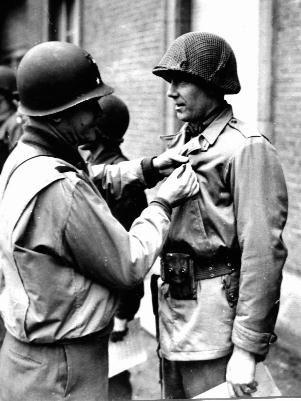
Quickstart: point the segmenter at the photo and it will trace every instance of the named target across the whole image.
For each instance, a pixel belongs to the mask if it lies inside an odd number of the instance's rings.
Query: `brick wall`
[[[285,237],[289,250],[289,255],[286,266],[286,269],[300,274],[301,236],[301,179],[300,175],[301,167],[301,55],[300,51],[301,43],[301,0],[290,0],[284,1],[278,0],[274,2],[274,17],[273,24],[274,28],[273,71],[273,82],[272,103],[274,131],[274,138],[277,149],[280,155],[288,185],[289,197],[289,212],[288,223],[285,232]]]
[[[164,50],[164,2],[157,0],[140,0],[134,4],[120,0],[102,1],[86,0],[83,11],[83,30],[82,34],[83,40],[82,45],[93,55],[100,67],[103,80],[114,87],[116,92],[129,106],[131,119],[130,124],[123,147],[125,154],[131,158],[143,155],[152,155],[161,151],[162,145],[158,136],[163,132],[165,96],[163,92],[164,85],[162,80],[152,75],[151,70],[163,54]]]
[[[130,110],[131,119],[130,124],[123,147],[124,152],[131,158],[143,155],[152,155],[161,152],[163,148],[159,136],[164,132],[165,100],[165,93],[166,87],[162,80],[152,75],[151,70],[161,57],[165,49],[165,3],[159,0],[139,0],[134,7],[121,0],[112,0],[108,2],[104,0],[87,0],[82,3],[81,32],[81,45],[93,55],[100,67],[103,80],[115,88],[115,93],[124,99]],[[27,0],[8,8],[1,29],[1,36],[2,40],[0,56],[4,62],[6,56],[16,52],[22,54],[29,48],[40,41],[47,40],[45,33],[47,31],[45,11],[45,3],[41,0]]]

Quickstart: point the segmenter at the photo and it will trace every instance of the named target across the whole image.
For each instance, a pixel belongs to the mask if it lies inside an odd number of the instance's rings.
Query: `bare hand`
[[[253,354],[239,347],[235,346],[231,357],[228,363],[227,368],[226,378],[228,389],[229,394],[231,398],[240,397],[251,397],[252,393],[256,392],[258,383],[255,380],[255,371],[256,365],[255,358]]]
[[[169,202],[171,206],[175,206],[177,204],[181,201],[194,195],[199,191],[199,186],[196,174],[192,169],[191,165],[188,163],[183,166],[179,167],[173,171],[169,177],[164,181],[158,191],[157,196],[162,198]]]
[[[184,163],[188,163],[189,160],[188,157],[180,155],[170,150],[168,150],[163,153],[157,157],[153,159],[153,166],[158,170],[160,174],[164,176],[168,176],[177,168],[182,164]]]

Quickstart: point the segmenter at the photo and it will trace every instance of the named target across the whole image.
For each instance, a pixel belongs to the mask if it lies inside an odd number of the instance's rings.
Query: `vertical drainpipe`
[[[48,41],[49,39],[49,1],[51,0],[46,0],[45,2],[41,3],[43,8],[42,11],[42,41]]]
[[[274,90],[274,69],[273,65],[274,49],[274,29],[273,18],[277,1],[269,0],[260,0],[259,3],[259,66],[258,97],[258,124],[259,128],[264,134],[268,136],[271,141],[274,142],[274,112],[273,114],[274,102],[273,98]]]
[[[164,25],[164,35],[162,56],[167,49],[174,40],[177,37],[191,30],[191,7],[192,0],[165,0],[165,7],[164,9],[165,17],[163,21]],[[171,100],[167,98],[166,93],[168,88],[168,84],[162,80],[163,115],[162,134],[171,134],[177,132],[182,124],[175,116],[174,108]]]
[[[271,87],[270,110],[271,110],[270,114],[271,136],[272,142],[275,143],[277,139],[276,140],[275,127],[275,108],[276,86],[275,88],[276,83],[275,70],[277,64],[276,63],[277,60],[275,59],[277,55],[276,51],[277,41],[278,24],[277,11],[279,7],[278,0],[270,0],[272,4],[271,7],[271,37],[272,35],[271,42]]]
[[[176,8],[175,11],[176,15],[175,20],[175,37],[177,37],[183,34],[191,31],[192,23],[192,1],[194,0],[177,0]],[[173,113],[174,117],[173,119],[174,123],[174,132],[178,131],[182,125],[183,123],[176,118],[175,113]]]
[[[162,57],[165,52],[173,40],[175,35],[174,31],[175,21],[175,4],[176,0],[164,0],[164,8],[163,29],[164,35],[163,33],[162,49],[160,57]],[[172,119],[171,114],[170,103],[166,95],[168,85],[165,80],[161,79],[162,96],[161,101],[163,114],[162,122],[162,126],[161,135],[171,134],[173,131]],[[160,150],[164,151],[164,142],[161,143],[162,149]]]
[[[81,47],[82,46],[83,38],[83,34],[82,30],[83,26],[83,15],[82,17],[83,8],[82,1],[80,0],[76,0],[74,3],[74,10],[75,20],[74,22],[76,25],[75,29],[77,29],[75,41],[75,45],[76,44]]]

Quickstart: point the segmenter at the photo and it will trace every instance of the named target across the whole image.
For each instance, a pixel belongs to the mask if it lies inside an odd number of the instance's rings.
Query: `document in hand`
[[[138,364],[145,362],[147,359],[147,354],[144,347],[139,317],[135,319],[129,323],[129,330],[127,334],[122,341],[113,343],[114,342],[109,342],[109,377],[115,376],[117,374],[125,370],[127,370]]]
[[[257,363],[255,378],[258,383],[258,388],[256,392],[251,395],[254,397],[275,397],[282,396],[277,386],[274,381],[268,368],[262,363]],[[201,400],[207,399],[226,398],[230,398],[227,387],[227,383],[225,382],[205,392],[194,397],[193,399],[203,399]]]

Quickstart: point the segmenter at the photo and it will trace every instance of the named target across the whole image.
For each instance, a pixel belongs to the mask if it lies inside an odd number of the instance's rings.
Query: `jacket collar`
[[[193,138],[188,142],[184,144],[181,153],[187,155],[199,149],[203,150],[207,150],[209,145],[213,145],[226,126],[233,116],[232,106],[226,103],[225,107],[220,112],[206,128],[197,136]],[[183,128],[183,136],[185,136],[185,131],[188,124],[185,124]],[[206,142],[202,141],[203,137]]]
[[[52,125],[30,118],[25,126],[24,133],[21,138],[20,141],[27,145],[34,147],[36,151],[42,155],[44,155],[61,159],[81,170],[88,172],[86,164],[78,151],[77,147],[73,146],[63,139]]]
[[[228,104],[227,103],[225,107],[211,123],[203,132],[201,135],[205,138],[210,145],[213,145],[219,136],[233,116],[232,106]]]

